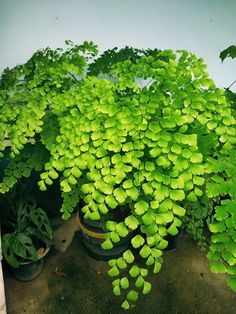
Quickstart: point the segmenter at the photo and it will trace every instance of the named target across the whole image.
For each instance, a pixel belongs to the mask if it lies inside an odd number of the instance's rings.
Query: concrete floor
[[[54,222],[56,227],[55,236],[55,246],[48,255],[45,267],[40,276],[31,282],[24,283],[16,281],[11,275],[8,269],[4,267],[5,284],[7,308],[9,314],[88,314],[117,314],[126,312],[120,308],[119,299],[112,294],[111,281],[106,273],[108,269],[106,263],[97,261],[89,257],[83,247],[75,216],[65,223],[61,224],[59,220]],[[165,257],[163,267],[160,274],[151,276],[153,288],[149,295],[141,297],[135,308],[125,313],[148,314],[222,314],[236,314],[236,295],[227,288],[225,281],[225,276],[210,274],[208,262],[205,256],[187,234],[183,234],[177,249],[165,252]]]

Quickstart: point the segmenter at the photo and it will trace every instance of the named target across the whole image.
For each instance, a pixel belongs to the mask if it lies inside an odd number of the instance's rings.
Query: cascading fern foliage
[[[102,247],[108,250],[131,231],[135,231],[131,243],[132,248],[124,252],[121,257],[109,261],[110,269],[108,273],[113,279],[113,293],[123,299],[122,307],[127,309],[135,303],[141,293],[146,294],[151,290],[151,284],[148,280],[148,272],[160,272],[163,256],[163,250],[168,246],[167,235],[177,235],[184,219],[185,224],[199,221],[197,240],[204,241],[202,234],[203,220],[208,217],[211,221],[209,227],[213,234],[209,257],[212,261],[212,271],[232,274],[229,283],[230,287],[236,291],[236,270],[235,153],[235,117],[231,108],[232,104],[223,90],[218,88],[208,74],[203,60],[186,51],[158,50],[140,50],[127,47],[121,50],[113,49],[96,58],[97,48],[93,43],[86,42],[78,47],[67,41],[69,48],[53,50],[48,48],[38,52],[25,64],[3,72],[0,83],[1,88],[0,97],[1,115],[0,123],[1,151],[4,152],[6,135],[11,143],[11,159],[0,187],[2,193],[7,192],[21,176],[25,176],[24,167],[17,167],[30,138],[35,137],[35,149],[39,146],[43,147],[43,154],[37,167],[42,170],[38,187],[43,191],[59,177],[64,202],[61,210],[66,220],[82,198],[84,204],[81,210],[86,218],[106,221],[106,237]],[[198,204],[205,199],[217,200],[221,203],[213,209],[209,204],[197,216]],[[118,222],[108,217],[119,207],[125,208],[126,218]],[[39,156],[33,151],[28,159],[29,171],[36,166],[31,162]],[[144,267],[137,262],[137,253],[144,260]],[[15,168],[20,172],[15,175]]]

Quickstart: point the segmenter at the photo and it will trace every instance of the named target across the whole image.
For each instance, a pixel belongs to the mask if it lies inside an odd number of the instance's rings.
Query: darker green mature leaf
[[[20,263],[13,249],[13,245],[15,237],[15,235],[13,234],[5,234],[2,238],[2,247],[3,255],[7,262],[14,268],[18,268],[20,265]]]
[[[13,251],[16,255],[20,257],[25,261],[37,261],[37,252],[32,241],[29,237],[22,233],[17,233],[14,238],[13,244],[12,247]]]
[[[236,57],[236,47],[235,45],[231,45],[220,53],[220,58],[222,62],[227,58],[229,57],[234,58]]]
[[[137,301],[139,296],[139,293],[138,292],[134,290],[130,290],[128,294],[127,295],[127,299],[131,301]]]
[[[30,217],[35,226],[42,236],[42,238],[47,245],[50,245],[52,241],[53,236],[52,229],[51,225],[48,218],[46,214],[42,209],[38,208],[35,209],[31,211],[30,212]]]

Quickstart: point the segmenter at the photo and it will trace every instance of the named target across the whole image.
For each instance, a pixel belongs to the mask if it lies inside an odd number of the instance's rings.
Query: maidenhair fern
[[[11,142],[11,156],[16,162],[29,138],[33,137],[44,145],[49,155],[40,176],[39,187],[43,191],[59,177],[64,202],[62,208],[64,218],[68,218],[81,197],[84,203],[81,209],[85,218],[96,220],[107,220],[105,241],[102,245],[104,250],[108,250],[123,237],[133,230],[137,231],[131,241],[132,250],[126,250],[121,257],[109,261],[110,269],[108,273],[113,279],[113,293],[123,299],[122,307],[127,309],[135,303],[141,294],[147,294],[151,289],[151,284],[148,280],[148,272],[160,272],[163,259],[163,250],[168,246],[167,235],[177,235],[184,219],[187,224],[199,220],[197,241],[204,242],[202,221],[210,216],[209,228],[213,234],[209,256],[214,262],[211,270],[235,275],[236,260],[235,215],[233,207],[235,202],[235,118],[225,91],[216,87],[214,82],[209,77],[203,60],[186,51],[158,50],[141,51],[132,49],[132,56],[121,53],[117,58],[115,52],[108,54],[109,64],[104,67],[106,56],[101,59],[92,59],[98,51],[92,43],[76,46],[71,45],[66,51],[46,49],[35,54],[26,64],[4,72],[1,81],[0,106],[4,113],[0,121],[1,148],[4,152],[4,136],[8,136]],[[224,198],[214,211],[209,205],[197,216],[198,204],[205,198],[213,198],[212,203],[220,198]],[[106,218],[120,206],[126,210],[126,218],[119,222]],[[6,192],[15,182],[9,184],[4,177],[0,192]],[[229,279],[229,286],[235,290],[235,276]],[[145,266],[139,267],[137,253],[143,259]]]

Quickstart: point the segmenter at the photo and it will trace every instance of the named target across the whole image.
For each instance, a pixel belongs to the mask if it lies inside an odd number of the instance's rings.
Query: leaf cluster
[[[45,212],[41,208],[37,208],[35,201],[30,198],[25,199],[19,199],[14,205],[14,211],[16,214],[16,218],[14,222],[11,222],[11,228],[12,232],[4,234],[2,238],[2,245],[3,255],[6,260],[12,267],[17,268],[21,265],[22,262],[27,262],[31,261],[34,262],[38,260],[38,255],[37,250],[41,248],[41,244],[45,248],[50,246],[52,243],[52,238],[53,238],[51,225]]]

